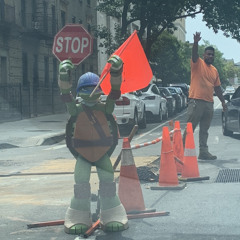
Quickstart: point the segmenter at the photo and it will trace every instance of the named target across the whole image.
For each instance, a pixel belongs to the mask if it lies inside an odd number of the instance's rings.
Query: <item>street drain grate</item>
[[[218,175],[215,181],[217,183],[231,183],[240,182],[240,169],[224,169],[220,170]]]

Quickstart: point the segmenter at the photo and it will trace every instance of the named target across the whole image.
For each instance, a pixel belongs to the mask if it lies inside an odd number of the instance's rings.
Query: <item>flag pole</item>
[[[96,87],[95,87],[90,95],[91,98],[92,96],[100,85],[107,75],[109,73],[110,69],[108,69],[101,79],[99,81]],[[118,55],[119,55],[120,58],[120,56],[125,49],[128,45],[130,41],[137,32],[137,30],[135,30],[131,35],[131,37],[126,45],[125,47],[124,45],[124,47]]]
[[[99,81],[95,88],[93,90],[91,94],[90,95],[91,98],[92,96],[100,85],[107,75],[109,73],[110,69],[106,71],[106,72],[103,76]]]

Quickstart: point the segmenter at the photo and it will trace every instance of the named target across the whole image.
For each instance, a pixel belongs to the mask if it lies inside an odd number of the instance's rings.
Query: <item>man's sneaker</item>
[[[217,158],[218,157],[211,154],[208,152],[200,152],[199,157],[198,155],[198,159],[205,160],[216,160]]]

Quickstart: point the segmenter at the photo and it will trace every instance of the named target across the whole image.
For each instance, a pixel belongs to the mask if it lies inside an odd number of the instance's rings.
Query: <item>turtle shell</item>
[[[85,112],[81,112],[78,116],[72,116],[70,117],[66,126],[66,144],[72,154],[76,157],[80,155],[89,161],[94,162],[100,159],[106,152],[110,157],[113,152],[115,148],[118,143],[118,127],[113,115],[109,114],[105,115],[102,111],[93,110],[93,113],[99,124],[102,130],[104,136],[100,136],[93,122],[89,120]]]

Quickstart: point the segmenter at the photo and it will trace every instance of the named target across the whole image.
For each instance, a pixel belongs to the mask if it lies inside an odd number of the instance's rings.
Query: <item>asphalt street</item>
[[[129,220],[129,229],[118,233],[105,233],[99,229],[88,239],[111,239],[136,240],[140,239],[187,240],[240,240],[240,212],[239,208],[240,196],[240,177],[239,170],[240,152],[239,147],[240,135],[235,133],[234,137],[223,137],[221,130],[221,110],[216,99],[214,117],[209,134],[209,147],[212,153],[217,155],[218,159],[214,161],[198,161],[200,176],[209,176],[210,180],[189,182],[183,190],[151,190],[151,186],[159,185],[157,181],[140,181],[146,209],[154,209],[158,212],[170,212],[168,216],[155,217]],[[7,240],[26,239],[47,240],[57,240],[83,239],[83,236],[75,236],[66,234],[62,225],[28,229],[27,225],[33,223],[63,220],[73,191],[73,174],[53,174],[13,176],[1,176],[10,173],[5,160],[1,156],[5,156],[6,152],[12,149],[30,148],[34,146],[44,146],[48,147],[55,146],[64,139],[64,130],[68,114],[59,114],[0,124],[0,205],[1,209],[0,216],[0,239]],[[153,145],[137,150],[132,150],[136,166],[158,167],[160,149],[159,145]],[[73,171],[74,159],[68,161],[56,159],[51,161],[47,161],[37,168],[30,167],[21,173],[28,173],[54,171]],[[166,122],[156,125],[150,130],[135,137],[132,144],[140,143],[155,139]],[[182,128],[186,125],[184,113],[172,120],[180,120]],[[93,172],[90,185],[97,189],[96,174]],[[196,129],[194,136],[196,149],[198,153],[198,129]],[[96,202],[92,202],[92,211],[95,212]],[[119,172],[115,176],[118,183]],[[221,173],[223,182],[219,181]]]

